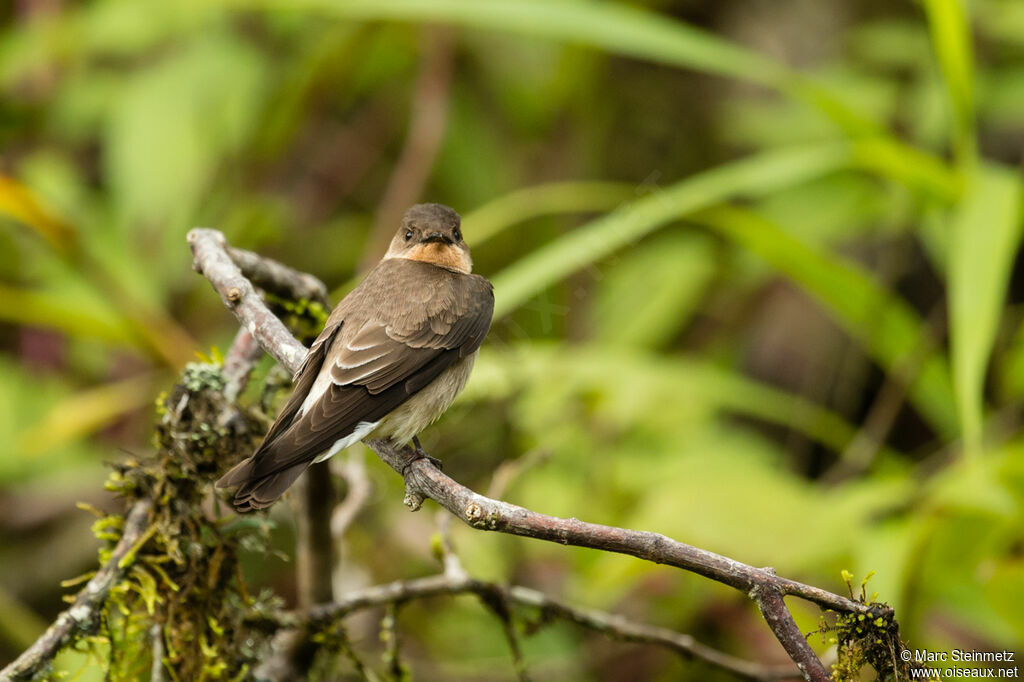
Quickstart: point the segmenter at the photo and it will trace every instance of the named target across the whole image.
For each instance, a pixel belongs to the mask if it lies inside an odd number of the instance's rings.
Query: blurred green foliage
[[[466,395],[423,440],[459,480],[483,490],[494,472],[521,465],[503,496],[543,512],[656,531],[839,591],[839,570],[876,574],[871,586],[897,609],[905,637],[921,648],[1012,648],[1024,640],[1024,461],[1020,405],[1024,395],[1024,317],[1019,269],[1024,131],[1024,9],[1018,0],[810,3],[538,0],[26,1],[0,8],[0,423],[8,454],[0,459],[0,601],[0,651],[12,656],[54,610],[56,581],[87,569],[95,551],[75,499],[102,504],[103,463],[148,446],[153,397],[197,351],[229,344],[235,326],[205,282],[191,273],[184,234],[194,224],[222,228],[233,244],[268,254],[346,290],[375,254],[374,223],[409,135],[416,129],[424,82],[448,104],[439,149],[409,196],[451,204],[462,213],[477,267],[496,283],[497,318]],[[455,538],[468,569],[482,577],[522,582],[682,631],[737,654],[764,660],[780,653],[744,599],[702,579],[630,559],[459,530]],[[426,679],[485,679],[509,663],[500,624],[471,600],[456,599],[403,609],[399,623],[412,669]],[[375,497],[350,533],[338,580],[356,585],[430,573],[430,518],[403,512],[400,480],[374,464]],[[646,648],[595,640],[566,625],[551,625],[523,642],[534,679],[714,679],[714,672]],[[428,68],[437,24],[452,24],[451,82],[431,81]],[[288,591],[290,566],[255,560],[252,579]],[[818,614],[798,611],[805,632],[817,628]],[[374,623],[361,645],[374,649]]]

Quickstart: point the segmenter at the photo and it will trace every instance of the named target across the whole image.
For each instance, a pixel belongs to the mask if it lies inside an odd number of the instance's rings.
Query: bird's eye
[[[413,234],[412,230],[408,230],[405,235],[405,240],[408,241],[412,238]]]
[[[462,236],[460,231],[457,227],[453,232],[453,236],[456,241],[460,241],[462,240]]]

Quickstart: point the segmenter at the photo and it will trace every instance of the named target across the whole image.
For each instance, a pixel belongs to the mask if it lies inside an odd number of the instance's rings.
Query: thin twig
[[[152,658],[151,667],[150,682],[167,682],[166,670],[164,665],[165,651],[165,647],[163,635],[163,629],[158,623],[154,623],[150,629],[150,636],[152,644],[151,653]]]
[[[504,637],[509,648],[513,666],[518,682],[529,682],[530,678],[524,660],[510,605],[511,599],[505,590],[499,589],[480,589],[476,594],[483,606],[497,618],[501,624]]]
[[[371,497],[373,487],[367,474],[363,451],[359,448],[351,448],[343,460],[336,457],[330,459],[332,471],[342,476],[347,484],[347,492],[342,502],[336,505],[332,513],[330,523],[331,532],[336,544],[340,543],[347,531]]]
[[[381,636],[385,649],[384,654],[385,672],[393,682],[402,682],[404,675],[400,657],[400,644],[398,628],[398,617],[399,607],[398,603],[387,604],[381,623]]]
[[[574,607],[534,589],[521,586],[509,586],[452,575],[443,574],[429,577],[389,583],[351,592],[333,603],[320,605],[305,611],[253,615],[249,622],[264,628],[273,629],[323,628],[352,613],[378,607],[447,595],[476,594],[500,594],[504,600],[522,607],[536,609],[550,616],[558,617],[617,640],[654,645],[668,649],[689,659],[697,659],[746,679],[759,680],[778,680],[799,677],[800,673],[792,666],[765,666],[728,655],[698,642],[693,637],[664,628],[634,622],[624,617],[594,609]]]
[[[253,252],[228,246],[227,251],[230,258],[241,271],[255,286],[284,298],[299,300],[307,300],[326,304],[328,293],[326,285],[319,279],[307,273],[301,272],[273,260],[265,258]]]
[[[222,300],[263,348],[280,364],[293,373],[298,369],[307,352],[306,347],[296,340],[279,318],[271,312],[256,291],[254,286],[237,265],[231,260],[223,234],[215,230],[199,228],[189,231],[188,238],[194,257],[194,268],[209,279],[221,296]]]
[[[336,502],[336,494],[326,463],[312,466],[295,484],[296,493],[293,498],[299,510],[297,517],[297,546],[296,567],[298,602],[301,608],[331,600],[333,596],[332,585],[332,574],[334,563],[334,543],[331,531],[330,518]]]
[[[227,380],[224,390],[227,405],[232,406],[239,396],[244,392],[253,368],[255,364],[264,353],[262,348],[247,329],[240,328],[232,344],[224,358],[224,374]]]
[[[371,266],[396,229],[405,209],[419,199],[428,180],[443,138],[447,120],[448,104],[454,54],[451,28],[446,26],[426,26],[421,35],[422,54],[421,65],[413,95],[410,121],[404,145],[378,206],[376,222],[368,240],[363,261],[364,270]]]
[[[822,477],[823,482],[834,484],[868,469],[874,460],[896,421],[911,386],[935,347],[940,341],[946,327],[944,306],[940,304],[933,307],[925,322],[921,337],[907,353],[897,361],[886,377],[863,421],[863,426],[847,446],[837,461]]]
[[[93,631],[99,626],[105,602],[111,589],[131,566],[131,561],[124,561],[147,530],[152,503],[149,499],[142,499],[134,503],[125,520],[122,535],[107,561],[79,593],[73,605],[59,615],[51,626],[22,654],[0,672],[0,682],[8,682],[32,677],[44,668],[73,637]]]

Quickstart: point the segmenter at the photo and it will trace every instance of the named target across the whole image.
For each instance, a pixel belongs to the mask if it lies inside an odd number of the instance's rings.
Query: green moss
[[[285,299],[274,295],[268,292],[264,295],[268,303],[284,323],[300,341],[307,344],[317,337],[325,326],[329,313],[326,307],[319,302],[302,299],[297,301]]]
[[[116,466],[105,486],[131,500],[147,497],[155,501],[149,528],[121,563],[128,570],[110,592],[96,638],[107,644],[101,660],[111,680],[145,679],[152,664],[152,651],[162,649],[164,665],[170,680],[213,680],[244,679],[259,658],[266,636],[247,627],[243,619],[255,609],[270,608],[271,597],[249,598],[239,570],[238,555],[241,547],[262,547],[269,532],[260,516],[245,524],[227,524],[213,485],[222,472],[242,454],[251,452],[264,429],[258,416],[228,403],[223,394],[225,379],[219,365],[194,363],[185,368],[179,384],[161,397],[154,440],[155,452],[149,457],[130,458]],[[100,562],[108,560],[111,547],[120,537],[125,519],[116,514],[99,518],[92,528],[95,536],[109,543],[100,552]]]
[[[873,671],[872,679],[883,681],[909,680],[909,666],[901,660],[900,654],[904,648],[893,610],[887,604],[877,601],[877,593],[867,597],[866,585],[875,572],[869,572],[860,585],[859,594],[855,595],[852,583],[853,575],[844,569],[842,576],[848,587],[852,599],[870,607],[866,613],[848,613],[840,614],[830,611],[823,615],[820,632],[837,648],[837,659],[832,668],[832,680],[836,682],[855,682],[863,679],[866,671]]]

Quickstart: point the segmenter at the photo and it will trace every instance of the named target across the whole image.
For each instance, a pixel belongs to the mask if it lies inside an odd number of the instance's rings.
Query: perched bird
[[[408,210],[383,259],[367,274],[366,278],[335,307],[296,375],[293,393],[256,452],[218,480],[218,487],[237,487],[232,504],[241,512],[268,507],[310,466],[367,437],[386,438],[404,444],[443,413],[466,384],[476,356],[491,323],[494,298],[491,283],[482,276],[471,274],[472,260],[462,236],[460,216],[449,207],[438,204],[418,204]]]

